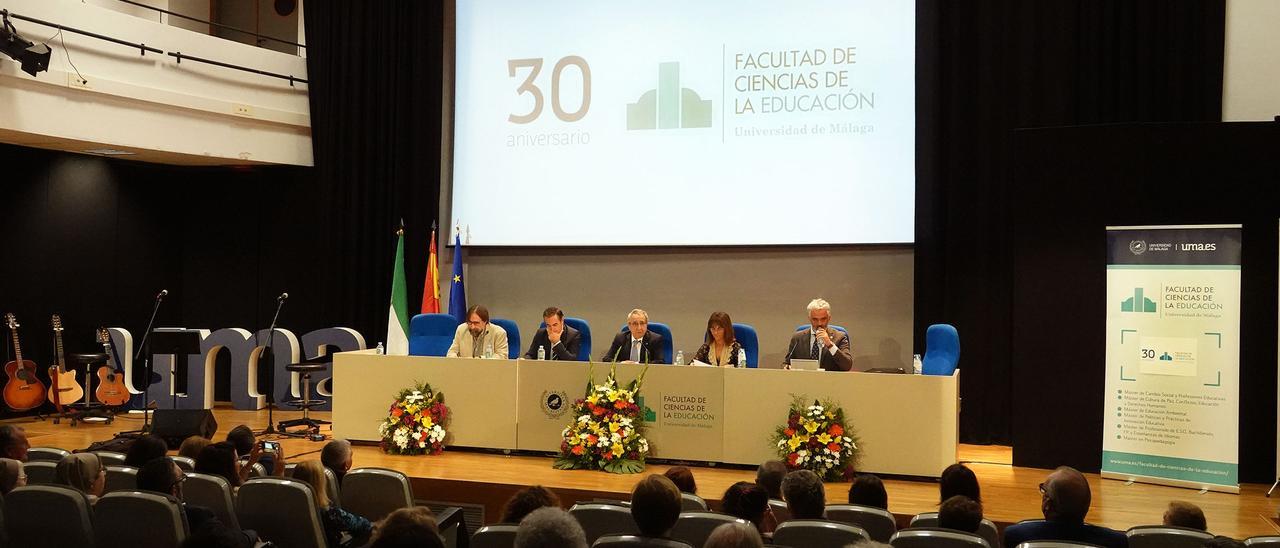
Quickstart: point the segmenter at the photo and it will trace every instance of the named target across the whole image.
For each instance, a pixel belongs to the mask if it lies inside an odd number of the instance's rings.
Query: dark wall
[[[1127,125],[1045,129],[1018,131],[1013,142],[1017,163],[1008,192],[1013,213],[1013,263],[1011,357],[1014,364],[1013,391],[1015,413],[1013,417],[1014,465],[1048,468],[1064,464],[1095,472],[1100,468],[1105,365],[1106,271],[1105,226],[1243,223],[1241,335],[1240,444],[1240,481],[1265,483],[1274,479],[1277,349],[1277,242],[1280,196],[1273,154],[1280,143],[1280,123],[1235,123],[1225,124]]]

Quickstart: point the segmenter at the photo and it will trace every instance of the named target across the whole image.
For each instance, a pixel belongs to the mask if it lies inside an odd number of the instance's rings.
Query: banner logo
[[[543,392],[541,397],[542,403],[540,407],[543,413],[549,418],[555,419],[561,417],[568,411],[567,400],[567,394],[562,391],[555,391],[549,390]]]
[[[659,63],[657,87],[644,92],[635,103],[628,103],[626,109],[628,130],[672,129],[683,128],[706,128],[712,126],[712,100],[704,100],[692,89],[680,87],[680,66],[678,62]]]
[[[1147,249],[1147,243],[1143,240],[1132,240],[1129,245],[1129,250],[1135,255],[1140,255],[1144,253]]]
[[[1143,288],[1139,287],[1134,289],[1134,295],[1121,303],[1121,312],[1154,313],[1158,310],[1155,302],[1145,297]]]

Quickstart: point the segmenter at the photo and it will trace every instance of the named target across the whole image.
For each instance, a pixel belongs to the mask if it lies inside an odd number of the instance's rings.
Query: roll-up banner
[[[1241,225],[1107,227],[1106,361],[1102,477],[1235,493],[1239,493],[1238,468]]]

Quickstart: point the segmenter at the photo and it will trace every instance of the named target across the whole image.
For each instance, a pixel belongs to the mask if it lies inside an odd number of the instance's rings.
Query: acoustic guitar
[[[23,359],[17,329],[19,325],[13,313],[7,313],[4,318],[11,332],[15,360],[9,362],[5,365],[4,370],[8,378],[3,390],[3,399],[10,408],[16,411],[24,411],[37,408],[46,401],[46,387],[37,377],[38,368],[33,361]]]
[[[130,394],[124,382],[124,375],[122,371],[109,365],[104,365],[97,370],[97,376],[100,382],[95,392],[96,399],[105,405],[115,407],[124,405],[130,400]],[[99,328],[97,332],[97,341],[103,345],[105,353],[113,357],[113,363],[119,365],[120,359],[111,342],[110,334],[106,328]]]
[[[85,391],[79,384],[74,371],[68,371],[65,364],[62,334],[64,330],[59,315],[54,314],[51,319],[51,323],[54,333],[56,352],[54,365],[50,366],[48,370],[51,382],[48,394],[48,399],[53,402],[59,413],[61,413],[63,405],[77,402],[85,396]]]

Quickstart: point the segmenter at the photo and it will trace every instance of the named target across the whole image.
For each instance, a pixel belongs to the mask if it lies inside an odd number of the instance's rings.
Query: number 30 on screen
[[[572,55],[561,58],[554,66],[551,77],[551,106],[556,117],[565,122],[573,122],[582,119],[589,109],[591,97],[591,74],[587,62],[580,56]],[[519,95],[532,94],[534,101],[533,109],[525,115],[509,114],[508,121],[518,124],[531,123],[541,115],[544,105],[543,92],[534,84],[543,66],[543,59],[539,58],[508,59],[508,71],[510,77],[515,77],[519,68],[531,68],[523,82],[516,90]],[[560,81],[563,70],[570,65],[578,67],[582,76],[582,99],[578,110],[574,112],[565,112],[561,106],[560,93]]]

